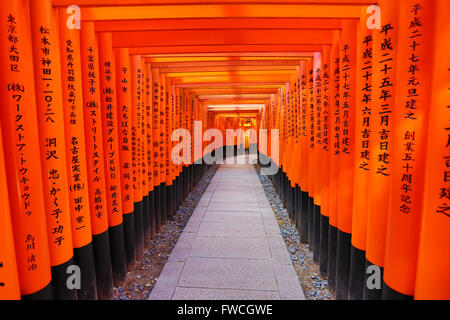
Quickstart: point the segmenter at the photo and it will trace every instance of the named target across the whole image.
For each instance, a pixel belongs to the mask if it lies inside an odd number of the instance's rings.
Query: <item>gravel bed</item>
[[[208,186],[219,165],[211,165],[207,170],[197,186],[196,185],[181,205],[172,220],[168,221],[161,229],[161,233],[157,234],[149,247],[145,249],[143,258],[136,262],[136,270],[127,273],[127,277],[124,284],[113,288],[114,292],[112,300],[147,300],[171,252],[188,221],[190,217]]]
[[[255,168],[277,220],[283,238],[285,242],[293,264],[300,282],[302,286],[306,299],[311,300],[334,300],[336,296],[328,290],[328,282],[326,277],[321,276],[318,265],[313,262],[313,254],[309,249],[309,245],[300,242],[300,235],[295,225],[290,222],[289,216],[287,210],[284,206],[271,181],[268,177],[260,174],[260,166],[255,164]]]

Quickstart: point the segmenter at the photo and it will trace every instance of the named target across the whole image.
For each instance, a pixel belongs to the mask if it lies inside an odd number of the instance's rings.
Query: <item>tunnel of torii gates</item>
[[[446,0],[263,0],[166,0],[7,0],[0,5],[0,136],[0,299],[111,299],[113,285],[120,285],[164,224],[168,221],[208,167],[201,154],[217,155],[228,147],[234,151],[257,145],[261,167],[275,166],[280,169],[271,178],[301,236],[301,241],[309,244],[315,259],[338,299],[450,299],[450,42],[450,1]],[[253,128],[258,133],[244,140],[202,139],[202,133],[213,127],[220,130]],[[171,156],[179,141],[171,139],[173,130],[187,128],[193,139],[181,138],[189,147],[179,151],[185,162],[174,162]],[[68,289],[67,280],[76,265],[81,269],[81,290]],[[193,133],[197,122],[201,128],[200,134]]]

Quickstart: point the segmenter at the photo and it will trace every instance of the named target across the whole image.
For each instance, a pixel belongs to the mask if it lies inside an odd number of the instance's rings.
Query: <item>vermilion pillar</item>
[[[321,179],[322,173],[322,110],[323,106],[322,99],[322,52],[316,52],[314,56],[313,69],[313,95],[312,106],[314,110],[312,114],[311,121],[315,117],[311,126],[314,142],[314,159],[312,168],[314,191],[313,214],[313,260],[317,263],[319,262],[320,246],[320,228],[322,197],[322,183]]]
[[[90,198],[91,224],[93,236],[93,243],[96,273],[98,294],[99,299],[109,299],[112,295],[112,289],[113,281],[111,261],[110,242],[108,227],[108,214],[104,159],[101,110],[101,98],[99,78],[100,78],[98,54],[98,47],[93,22],[83,22],[81,26],[81,57],[83,88],[84,119],[85,125],[85,136],[88,164],[88,181]]]
[[[141,57],[142,61],[141,64],[142,68],[141,83],[141,141],[142,147],[141,151],[142,155],[142,185],[143,207],[143,214],[144,236],[144,246],[147,247],[150,243],[151,234],[150,219],[149,197],[149,193],[148,164],[148,151],[147,122],[147,106],[146,81],[146,77],[145,58]]]
[[[446,300],[450,299],[450,275],[448,271],[450,267],[450,211],[450,120],[450,87],[449,83],[450,75],[450,65],[448,57],[449,47],[449,42],[442,40],[450,38],[450,26],[448,22],[448,13],[450,9],[450,2],[443,0],[437,0],[435,4],[435,16],[434,43],[432,49],[432,57],[433,61],[431,66],[433,74],[431,81],[431,96],[426,157],[424,193],[418,259],[414,295],[416,299],[441,299]]]
[[[372,133],[370,127],[372,119],[372,103],[373,99],[372,92],[372,46],[373,40],[372,33],[373,31],[366,26],[366,11],[362,9],[362,14],[359,23],[357,33],[357,56],[356,101],[357,101],[355,113],[355,157],[354,168],[353,201],[351,262],[349,284],[349,299],[356,300],[361,300],[364,286],[366,237],[367,219],[368,203],[367,205],[369,176],[371,169],[369,166],[370,154],[370,144]]]
[[[133,179],[132,129],[132,120],[131,85],[131,68],[128,48],[120,48],[115,49],[116,73],[116,86],[118,114],[117,118],[118,128],[120,163],[120,171],[121,177],[123,220],[127,269],[131,271],[135,269],[136,258],[135,219],[134,202]]]
[[[353,20],[344,20],[342,23],[340,57],[340,93],[341,125],[340,145],[339,174],[338,209],[338,226],[336,272],[337,272],[336,285],[336,299],[348,299],[348,285],[350,270],[351,237],[353,200],[353,185],[354,169],[355,135],[356,83],[356,40],[357,22]]]
[[[329,227],[330,181],[329,177],[330,173],[331,127],[330,103],[331,85],[330,80],[331,66],[330,45],[323,46],[321,66],[322,72],[322,87],[321,91],[322,109],[322,113],[321,122],[322,126],[321,135],[322,144],[321,157],[321,165],[320,169],[321,173],[320,185],[322,202],[321,206],[320,227],[320,253],[319,260],[320,270],[323,275],[327,275],[328,259],[328,233]]]
[[[160,192],[161,214],[161,224],[163,225],[166,223],[168,215],[167,212],[167,189],[166,182],[167,178],[166,167],[166,150],[167,146],[166,141],[166,125],[167,121],[166,116],[166,102],[167,104],[166,95],[166,75],[161,73],[160,75],[159,90],[159,150],[158,148],[159,156],[159,172]]]
[[[153,156],[153,174],[154,190],[155,212],[155,229],[157,233],[160,231],[161,225],[161,195],[160,176],[159,172],[160,160],[161,162],[159,148],[160,150],[160,97],[159,99],[160,91],[160,82],[159,69],[152,69],[152,112],[153,144],[152,148]]]
[[[136,248],[136,259],[140,259],[143,255],[144,245],[143,205],[142,188],[142,144],[141,139],[142,135],[141,128],[142,120],[141,116],[142,108],[142,94],[141,90],[142,82],[142,61],[140,55],[130,55],[131,77],[131,104],[132,126],[132,142],[133,164],[133,184],[134,200]]]
[[[117,98],[116,95],[116,70],[111,33],[102,33],[98,35],[99,47],[99,73],[101,97],[101,113],[105,174],[106,200],[108,212],[108,219],[113,277],[115,286],[122,284],[125,280],[127,270],[126,265],[125,243],[123,225],[123,212],[121,190],[120,157],[119,146]]]
[[[2,135],[0,130],[0,226],[1,230],[0,235],[0,246],[1,250],[0,259],[0,300],[16,300],[20,299],[20,293],[19,282],[16,259],[14,239],[13,234],[11,220],[11,215],[8,194],[3,148]]]
[[[433,39],[435,7],[434,2],[424,1],[408,1],[400,2],[399,9],[400,15],[399,20],[398,37],[396,107],[392,120],[394,122],[392,136],[393,142],[392,191],[387,231],[384,276],[383,299],[412,299],[414,294],[417,261],[422,214],[425,176],[425,166],[432,83],[429,70],[432,70],[432,55]]]
[[[76,289],[69,289],[66,283],[67,276],[66,269],[73,264],[73,248],[66,165],[66,157],[62,100],[61,75],[61,65],[58,28],[54,10],[50,0],[30,1],[31,19],[31,31],[33,43],[33,54],[35,69],[36,99],[39,130],[39,142],[42,164],[43,186],[47,216],[47,228],[48,232],[54,294],[57,299],[76,299]]]
[[[340,42],[339,44],[340,35],[340,31],[334,31],[332,45],[330,55],[331,62],[330,93],[331,100],[330,104],[331,122],[331,131],[330,176],[330,190],[329,221],[330,225],[329,232],[328,259],[328,281],[330,290],[334,291],[336,282],[336,265],[337,243],[338,211],[339,169],[339,162],[341,147],[340,141],[341,137],[341,132],[340,77]]]
[[[154,170],[153,171],[154,163],[154,151],[153,120],[153,106],[152,83],[152,71],[150,63],[145,63],[145,77],[144,81],[145,85],[145,93],[146,97],[145,104],[146,121],[147,149],[147,167],[148,179],[149,201],[149,212],[150,226],[151,228],[150,233],[151,239],[154,239],[156,232],[156,222],[155,193]]]
[[[372,170],[370,174],[369,185],[367,227],[366,270],[373,265],[382,272],[384,264],[387,221],[390,199],[390,191],[392,176],[392,164],[395,160],[392,156],[392,137],[393,115],[395,111],[396,78],[396,64],[398,45],[397,35],[398,25],[398,2],[380,0],[379,4],[381,9],[381,29],[373,31],[373,63],[372,90],[373,102],[372,107],[371,138],[369,166]],[[366,285],[363,295],[364,299],[381,299],[381,288]],[[373,272],[366,273],[366,281]]]
[[[92,236],[88,182],[88,178],[84,124],[83,96],[81,68],[80,33],[79,29],[69,29],[66,25],[67,15],[65,10],[59,10],[61,66],[62,92],[63,103],[66,156],[66,163],[68,175],[69,205],[71,216],[71,222],[75,264],[81,268],[81,287],[78,291],[78,299],[88,300],[97,299],[95,267],[92,243]]]
[[[53,297],[51,280],[50,259],[46,220],[46,212],[42,187],[43,183],[39,153],[39,145],[35,89],[34,78],[27,73],[33,72],[32,38],[30,33],[28,0],[14,0],[0,6],[0,16],[4,23],[0,29],[0,53],[1,69],[0,85],[2,112],[0,119],[4,146],[4,153],[8,155],[5,159],[11,215],[20,285],[20,291],[23,298],[28,299],[49,299]]]

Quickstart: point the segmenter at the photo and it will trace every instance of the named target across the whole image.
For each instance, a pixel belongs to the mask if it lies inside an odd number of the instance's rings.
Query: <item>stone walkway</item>
[[[162,299],[187,300],[203,299],[208,300],[228,300],[235,299],[250,300],[305,299],[303,292],[272,210],[253,166],[246,164],[223,164],[219,168],[182,233],[151,293],[149,299],[154,300]]]

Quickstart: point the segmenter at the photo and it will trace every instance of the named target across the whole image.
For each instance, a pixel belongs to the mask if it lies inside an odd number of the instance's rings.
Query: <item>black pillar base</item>
[[[302,191],[301,195],[301,199],[300,226],[300,241],[303,243],[308,243],[309,235],[309,209],[308,211],[309,199],[308,194],[306,191]]]
[[[314,201],[313,197],[309,196],[308,199],[308,242],[310,250],[313,251],[314,249]]]
[[[364,280],[365,268],[364,270],[365,264],[365,251],[361,250],[357,248],[352,245],[351,248],[350,273],[348,299],[353,300],[362,300],[363,296],[363,289],[365,284]]]
[[[149,203],[148,194],[144,196],[142,201],[143,205],[143,221],[144,241],[144,247],[148,247],[150,243],[151,238],[150,231],[150,227],[149,208]]]
[[[125,245],[126,263],[128,271],[134,271],[136,267],[136,237],[135,218],[134,211],[123,215],[123,221],[124,233]]]
[[[95,267],[96,271],[97,291],[98,299],[104,300],[108,300],[112,297],[113,293],[112,286],[113,288],[113,280],[111,262],[109,233],[107,229],[105,232],[95,235],[94,234],[92,238]]]
[[[327,275],[328,265],[328,246],[329,238],[328,240],[329,230],[329,217],[322,215],[320,217],[320,240],[319,269],[322,276],[326,276]]]
[[[95,268],[94,257],[93,253],[92,242],[91,242],[86,245],[78,248],[74,248],[74,261],[76,265],[80,267],[81,273],[81,288],[77,292],[78,300],[97,300],[97,292],[96,281]]]
[[[363,300],[381,300],[382,296],[382,282],[384,270],[384,268],[377,266],[373,264],[366,258],[365,261],[365,265],[364,269],[365,273],[364,283],[363,296]],[[367,271],[370,266],[374,266],[379,268],[380,272],[380,287],[379,289],[375,288],[370,289],[367,284],[369,279],[369,278],[373,273],[369,272],[369,274]]]
[[[302,192],[300,187],[297,185],[296,185],[294,193],[295,201],[295,224],[298,231],[300,231],[301,221],[301,208],[302,210],[301,196]]]
[[[351,234],[342,231],[338,229],[337,234],[337,248],[336,271],[336,300],[347,300],[348,298],[349,277],[350,273],[350,266],[351,244]]]
[[[135,245],[136,251],[136,260],[140,260],[142,257],[144,253],[144,236],[143,215],[143,202],[141,199],[139,202],[135,202],[134,204],[135,222],[135,235],[136,247]]]
[[[116,287],[124,283],[126,278],[127,270],[126,263],[127,265],[126,258],[125,248],[124,229],[122,222],[121,224],[109,228],[110,243],[111,251],[111,257],[113,277],[114,284]]]
[[[150,228],[150,239],[154,239],[156,234],[156,224],[155,205],[155,199],[154,190],[153,190],[149,192],[148,197],[149,206],[148,207],[149,212]]]
[[[154,193],[155,213],[155,232],[158,233],[160,232],[161,228],[161,190],[160,185],[154,187]]]
[[[22,300],[53,300],[54,296],[53,295],[52,285],[52,281],[50,281],[49,284],[44,287],[36,292],[31,294],[23,295],[21,297]]]
[[[74,259],[72,258],[64,263],[51,267],[52,281],[53,294],[55,300],[77,300],[77,289],[69,289],[67,286],[67,277],[68,279],[67,269],[70,265],[74,265]]]
[[[160,193],[161,213],[161,225],[165,225],[167,221],[168,214],[167,213],[167,189],[166,184],[164,181],[160,186]]]
[[[320,262],[319,261],[320,249],[320,238],[321,218],[321,209],[319,205],[314,204],[313,208],[314,212],[313,225],[314,230],[313,233],[313,261],[316,263]]]
[[[409,300],[413,300],[413,296],[403,294],[395,290],[388,285],[383,280],[382,300],[405,300],[405,301]]]
[[[328,277],[328,286],[330,291],[334,293],[336,289],[336,265],[337,243],[337,227],[335,227],[330,224],[329,227],[328,233],[329,232],[328,238],[329,236],[328,249],[328,265],[327,269]]]

